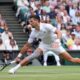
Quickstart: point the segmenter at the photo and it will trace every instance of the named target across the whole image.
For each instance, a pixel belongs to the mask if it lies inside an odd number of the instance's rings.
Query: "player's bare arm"
[[[25,42],[27,43],[23,46],[18,55],[15,59],[16,62],[20,62],[20,58],[23,54],[27,52],[27,51],[31,46],[31,44],[27,42]]]
[[[52,45],[53,48],[58,48],[59,47],[61,43],[60,40],[62,36],[61,31],[56,29],[55,33],[57,34],[57,38],[53,44]]]
[[[57,29],[56,29],[55,33],[57,34],[57,38],[60,39],[61,39],[62,35],[61,31]]]
[[[31,44],[27,42],[23,47],[20,52],[22,54],[24,54],[31,46]]]

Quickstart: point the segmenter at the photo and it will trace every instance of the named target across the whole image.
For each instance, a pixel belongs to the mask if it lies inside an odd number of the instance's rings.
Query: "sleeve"
[[[52,32],[55,32],[57,28],[50,24],[47,24],[46,27],[46,29]]]
[[[32,43],[35,37],[35,33],[36,32],[32,31],[28,40],[28,43]]]

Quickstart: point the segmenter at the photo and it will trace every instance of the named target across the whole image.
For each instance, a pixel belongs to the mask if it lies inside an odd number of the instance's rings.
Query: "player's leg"
[[[57,65],[57,66],[61,66],[60,61],[60,59],[58,55],[56,55],[53,51],[49,51],[45,53],[44,53],[43,57],[44,61],[44,66],[47,66],[47,59],[49,55],[53,55],[55,58]]]
[[[60,59],[58,55],[53,52],[54,53],[52,53],[55,58],[55,60],[57,64],[57,66],[61,66],[60,61]]]
[[[43,58],[44,62],[43,65],[46,66],[47,66],[47,59],[49,54],[47,53],[49,52],[47,52],[43,54]]]
[[[42,55],[42,50],[39,48],[38,48],[34,51],[35,52],[25,58],[17,65],[13,68],[9,70],[9,74],[10,73],[14,74],[19,67],[20,69],[20,67],[25,65],[26,64],[27,64],[32,60],[35,58],[40,57],[38,56]]]
[[[55,51],[57,55],[61,55],[59,56],[61,57],[68,61],[75,63],[80,63],[80,58],[73,58],[61,45],[59,47],[54,49],[53,47],[53,49],[54,53]]]
[[[80,58],[73,58],[69,53],[65,51],[65,52],[60,53],[60,57],[61,57],[68,61],[75,63],[80,63]]]

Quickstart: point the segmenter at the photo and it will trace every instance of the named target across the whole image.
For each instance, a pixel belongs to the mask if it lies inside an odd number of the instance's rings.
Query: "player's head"
[[[40,17],[35,15],[36,16],[31,16],[30,15],[29,20],[30,24],[34,27],[39,25],[38,24],[40,23]]]
[[[34,16],[30,16],[29,19],[33,19],[38,21],[39,23],[40,21],[40,17],[35,15]]]

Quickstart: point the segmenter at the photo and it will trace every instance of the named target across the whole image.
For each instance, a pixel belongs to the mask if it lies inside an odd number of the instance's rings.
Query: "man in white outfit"
[[[38,47],[39,48],[35,48],[37,49],[30,55],[26,57],[21,61],[20,62],[20,63],[11,69],[9,70],[9,74],[10,73],[14,74],[17,70],[19,68],[22,66],[25,66],[23,65],[27,64],[32,60],[39,57],[39,56],[48,51],[53,51],[54,52],[61,57],[68,61],[75,63],[80,63],[80,58],[74,58],[62,47],[60,42],[61,36],[61,32],[57,29],[55,29],[57,28],[51,25],[52,24],[45,23],[41,23],[40,21],[40,17],[38,16],[30,16],[29,21],[33,28],[31,32],[30,36],[26,44],[23,46],[15,60],[12,62],[10,63],[13,63],[19,61],[21,56],[23,55],[21,54],[23,54],[31,47],[31,43],[32,43],[35,37],[39,39],[41,39],[41,41]],[[57,36],[58,37],[55,37],[55,33]]]

